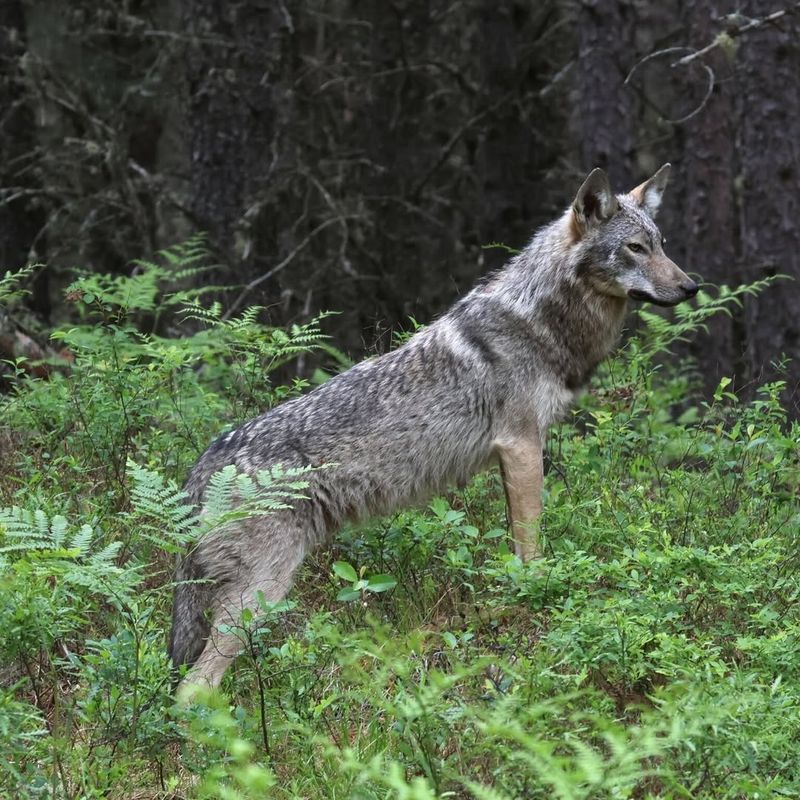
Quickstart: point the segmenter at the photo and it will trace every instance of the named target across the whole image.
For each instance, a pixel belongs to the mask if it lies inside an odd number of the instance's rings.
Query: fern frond
[[[10,304],[12,301],[29,294],[29,290],[19,287],[25,280],[33,276],[36,270],[43,265],[36,263],[27,265],[15,271],[6,271],[4,275],[0,277],[0,302],[6,305]]]
[[[90,552],[90,546],[94,535],[92,528],[88,525],[84,524],[72,537],[70,543],[70,547],[78,556],[83,556]],[[62,517],[64,524],[66,530],[66,519]]]
[[[199,233],[194,235],[184,242],[172,246],[158,251],[158,255],[174,267],[184,267],[197,261],[209,255],[209,251],[207,245],[207,236],[203,233]]]
[[[212,325],[221,321],[223,310],[220,302],[216,301],[209,307],[202,306],[197,299],[194,299],[187,303],[185,308],[181,312],[181,321],[191,320],[198,321],[207,324]]]
[[[117,557],[122,546],[122,542],[118,541],[113,541],[91,556],[92,560],[97,563],[108,563],[114,561]]]
[[[0,509],[0,541],[4,543],[0,547],[0,553],[22,552],[32,550],[59,549],[63,546],[66,521],[62,516],[54,518],[55,529],[51,531],[51,521],[42,510],[31,511],[17,507]]]
[[[187,494],[178,488],[174,481],[167,481],[158,473],[140,466],[130,459],[127,463],[127,471],[132,480],[131,499],[133,510],[129,515],[134,518],[140,536],[158,545],[174,552],[182,549],[192,539],[192,532],[198,520],[197,510],[188,500]]]
[[[263,515],[290,508],[293,501],[304,499],[308,483],[307,476],[316,468],[284,468],[279,465],[259,472],[254,476],[237,472],[236,466],[230,465],[211,476],[204,498],[204,512],[200,520],[199,535],[201,537],[232,522]]]
[[[122,543],[116,542],[99,547],[100,538],[88,524],[71,533],[67,518],[59,515],[50,518],[41,510],[34,511],[13,507],[0,509],[0,554],[7,557],[0,559],[0,566],[6,569],[14,562],[26,562],[28,574],[49,579],[56,578],[61,586],[81,586],[113,603],[120,603],[120,598],[129,596],[141,578],[141,566],[134,564],[119,566],[113,561]]]
[[[749,284],[741,285],[732,289],[725,285],[721,285],[714,296],[703,290],[698,293],[695,304],[681,304],[675,308],[674,317],[670,320],[645,308],[637,310],[638,315],[645,325],[641,337],[643,353],[651,355],[668,351],[671,345],[678,341],[685,341],[691,333],[701,330],[707,330],[706,322],[713,316],[720,313],[731,315],[731,307],[742,306],[742,298],[746,296],[755,296],[780,279],[788,277],[783,275],[767,277]]]

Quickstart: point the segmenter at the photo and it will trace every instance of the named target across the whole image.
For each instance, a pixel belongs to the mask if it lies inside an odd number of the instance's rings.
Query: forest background
[[[392,329],[428,321],[508,255],[496,242],[517,248],[565,206],[590,168],[603,166],[620,192],[630,188],[668,160],[675,166],[661,221],[673,260],[710,284],[736,285],[776,274],[800,277],[800,134],[800,19],[796,5],[777,2],[596,0],[523,2],[386,0],[125,2],[5,0],[0,14],[0,266],[8,270],[32,261],[49,265],[38,273],[27,305],[31,318],[0,319],[4,356],[25,354],[19,330],[43,344],[45,331],[71,314],[61,291],[73,278],[72,267],[129,274],[132,262],[203,231],[219,267],[209,280],[232,287],[221,299],[231,313],[245,304],[265,304],[274,325],[307,321],[321,309],[339,312],[324,325],[335,346],[354,357],[388,348]],[[773,362],[792,357],[784,399],[796,417],[800,371],[800,293],[795,282],[780,282],[727,317],[717,319],[689,346],[709,390],[726,374],[740,390],[775,376]]]

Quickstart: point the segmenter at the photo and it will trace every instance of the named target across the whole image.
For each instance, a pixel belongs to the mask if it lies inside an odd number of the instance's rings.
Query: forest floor
[[[77,323],[53,334],[71,356],[45,379],[20,373],[0,404],[0,743],[0,795],[17,798],[477,798],[739,798],[800,796],[800,538],[798,426],[786,420],[779,381],[761,388],[751,402],[740,401],[724,380],[708,402],[696,396],[691,365],[664,367],[660,355],[737,297],[729,292],[701,296],[669,322],[644,310],[638,335],[602,368],[574,415],[550,436],[542,533],[545,558],[526,565],[509,552],[500,477],[491,471],[425,507],[343,530],[331,548],[317,552],[304,566],[288,601],[240,622],[246,649],[217,691],[184,708],[174,703],[166,648],[175,561],[196,533],[179,486],[192,463],[216,434],[305,388],[274,385],[269,376],[310,349],[328,348],[315,323],[285,331],[269,328],[254,309],[231,321],[199,304],[196,292],[165,292],[177,269],[191,269],[191,248],[143,269],[133,278],[91,276],[70,287]],[[158,319],[189,307],[178,335],[158,336]]]

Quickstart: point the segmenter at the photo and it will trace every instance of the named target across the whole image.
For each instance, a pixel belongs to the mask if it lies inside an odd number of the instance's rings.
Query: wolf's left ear
[[[649,179],[633,189],[630,194],[651,218],[655,218],[661,203],[663,193],[668,181],[671,168],[670,164],[666,163]]]
[[[581,234],[585,234],[588,229],[611,218],[618,209],[618,202],[612,190],[606,173],[601,168],[595,168],[584,181],[577,194],[572,206],[575,220],[580,230]]]

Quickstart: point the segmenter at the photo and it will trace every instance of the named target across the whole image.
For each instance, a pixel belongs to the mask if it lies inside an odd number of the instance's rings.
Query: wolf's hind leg
[[[277,602],[283,599],[291,588],[295,571],[305,557],[307,537],[299,530],[263,530],[250,532],[240,537],[236,571],[212,570],[208,575],[213,579],[216,571],[217,583],[213,590],[212,617],[212,629],[201,654],[182,682],[179,692],[184,695],[188,687],[195,685],[218,686],[227,668],[243,648],[242,611],[249,608],[257,618],[260,608],[260,594],[267,602]]]
[[[184,698],[191,693],[195,687],[215,687],[219,685],[226,670],[241,650],[241,639],[233,633],[229,632],[224,633],[217,628],[220,623],[215,622],[201,654],[178,688],[178,696]]]

